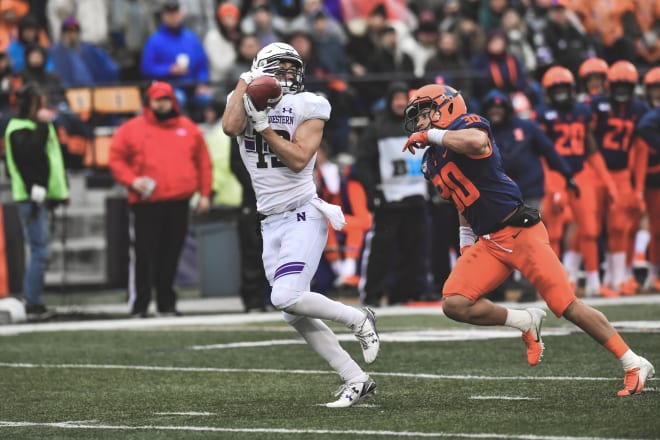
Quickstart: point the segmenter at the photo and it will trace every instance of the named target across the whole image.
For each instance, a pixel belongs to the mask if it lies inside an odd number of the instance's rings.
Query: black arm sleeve
[[[38,123],[36,129],[23,129],[12,132],[10,136],[10,143],[15,164],[23,180],[25,187],[29,194],[33,185],[39,185],[47,189],[50,171],[46,148],[49,132],[47,123]]]

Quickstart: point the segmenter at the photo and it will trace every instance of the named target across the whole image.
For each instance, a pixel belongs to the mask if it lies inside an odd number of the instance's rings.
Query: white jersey
[[[316,153],[303,170],[297,173],[285,166],[269,148],[261,135],[254,130],[249,119],[243,135],[237,137],[241,157],[250,175],[257,201],[257,211],[262,214],[270,215],[295,209],[309,202],[316,194],[316,188],[313,178],[313,171],[316,158]],[[270,127],[283,138],[291,140],[299,125],[308,119],[321,119],[325,121],[329,120],[331,109],[329,102],[323,97],[307,92],[294,94],[285,94],[275,108],[271,109],[268,115]]]

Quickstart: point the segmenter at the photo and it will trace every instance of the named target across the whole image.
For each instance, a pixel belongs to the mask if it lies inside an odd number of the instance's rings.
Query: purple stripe
[[[277,269],[273,278],[277,279],[282,276],[302,272],[305,266],[305,262],[291,262],[282,265]]]

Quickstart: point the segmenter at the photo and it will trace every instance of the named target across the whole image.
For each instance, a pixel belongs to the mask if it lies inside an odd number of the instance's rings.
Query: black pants
[[[188,226],[189,208],[189,200],[178,200],[131,205],[134,216],[135,250],[135,285],[136,297],[133,306],[132,313],[146,313],[150,302],[152,286],[156,289],[158,312],[173,312],[176,307],[176,294],[173,287],[179,260]]]
[[[425,207],[388,208],[377,208],[374,214],[374,224],[369,242],[364,253],[367,258],[366,281],[364,288],[364,303],[370,305],[377,305],[384,295],[388,295],[388,304],[404,303],[409,301],[418,300],[425,290],[424,248],[425,231]]]
[[[451,271],[450,250],[452,248],[459,253],[459,221],[457,211],[454,205],[450,203],[430,204],[429,241],[429,269],[431,277],[431,284],[430,288],[432,293],[441,294],[443,286]]]
[[[263,242],[261,234],[259,230],[260,226],[255,211],[250,209],[245,209],[239,217],[238,229],[241,252],[241,281],[240,294],[245,310],[256,309],[263,309],[269,304],[270,288],[266,277],[262,259]]]

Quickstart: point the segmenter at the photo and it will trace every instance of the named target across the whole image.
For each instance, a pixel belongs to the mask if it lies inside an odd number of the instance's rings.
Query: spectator
[[[249,15],[244,18],[241,24],[241,29],[243,33],[255,34],[259,39],[261,48],[274,42],[278,41],[278,37],[273,25],[273,15],[271,10],[267,4],[259,4],[254,7]]]
[[[349,41],[346,47],[352,74],[359,77],[364,76],[367,72],[367,61],[380,46],[381,34],[387,23],[387,14],[384,6],[380,4],[373,9],[367,18],[366,27],[363,32],[351,31],[349,37]]]
[[[33,316],[44,318],[50,315],[42,301],[45,268],[48,258],[51,226],[48,211],[58,204],[67,200],[69,196],[61,151],[53,123],[54,113],[46,107],[46,96],[37,85],[31,83],[23,86],[17,93],[18,115],[9,121],[5,134],[7,168],[11,179],[13,200],[18,203],[20,217],[24,228],[24,233],[30,249],[30,257],[23,281],[23,291],[26,313]]]
[[[467,84],[462,78],[464,69],[467,67],[467,63],[458,45],[458,41],[456,35],[450,32],[442,32],[438,39],[437,49],[433,57],[429,59],[425,66],[425,77],[430,78],[434,78],[436,83],[450,83],[454,84],[462,90],[466,88]]]
[[[30,7],[28,1],[24,0],[8,0],[0,2],[0,50],[6,51],[12,40],[14,40],[17,34],[18,24],[19,20],[29,12]]]
[[[210,72],[210,79],[214,84],[223,81],[235,62],[237,57],[237,53],[236,46],[241,36],[239,27],[240,19],[240,11],[237,6],[232,3],[225,2],[220,5],[217,10],[217,15],[218,25],[213,27],[206,33],[203,43],[206,55],[208,59]]]
[[[439,33],[437,21],[433,13],[429,11],[423,11],[420,15],[419,24],[415,32],[412,48],[405,47],[407,53],[411,55],[415,67],[414,72],[416,76],[422,76],[424,73],[425,66],[430,59],[434,56],[437,50]]]
[[[65,88],[80,86],[91,86],[101,84],[117,82],[119,69],[117,65],[102,48],[86,42],[82,42],[80,37],[81,27],[77,19],[70,17],[62,22],[62,37],[60,42],[53,45],[50,50],[50,55],[54,65],[54,71],[59,77]]]
[[[369,58],[367,64],[367,71],[373,75],[387,75],[387,78],[380,78],[380,81],[376,80],[372,81],[369,85],[367,99],[372,105],[376,103],[375,110],[379,109],[383,107],[382,102],[384,97],[383,92],[383,86],[386,80],[398,79],[399,80],[405,80],[414,74],[414,63],[411,57],[398,46],[396,30],[390,26],[386,26],[381,32],[380,41],[380,45]]]
[[[204,113],[205,123],[199,125],[203,132],[206,143],[208,147],[213,171],[213,181],[212,185],[213,195],[211,202],[212,205],[220,205],[226,207],[237,207],[241,205],[242,199],[242,189],[240,183],[230,169],[230,150],[231,139],[223,132],[221,124],[221,118],[225,108],[225,99],[217,95],[209,103],[206,108]]]
[[[147,80],[168,81],[174,84],[180,106],[194,111],[203,109],[210,99],[210,95],[208,86],[209,76],[208,64],[202,43],[196,34],[183,26],[183,15],[180,4],[177,0],[166,0],[161,9],[161,25],[157,31],[149,37],[145,45],[141,62],[141,72]]]
[[[56,107],[62,104],[67,104],[64,88],[58,75],[47,71],[46,65],[47,53],[45,49],[37,44],[28,46],[25,50],[24,55],[25,59],[23,63],[25,67],[18,75],[23,84],[31,82],[38,84],[47,96],[49,105]]]
[[[470,103],[470,108],[479,108],[479,102],[490,89],[497,88],[509,93],[519,91],[530,95],[528,76],[520,61],[508,52],[508,45],[506,36],[502,30],[492,32],[489,36],[485,50],[475,55],[470,62],[470,69],[473,75],[472,90],[472,99]]]
[[[191,120],[182,115],[171,85],[163,82],[154,82],[146,92],[146,103],[142,114],[131,119],[119,127],[113,138],[110,151],[109,166],[116,180],[128,188],[128,200],[134,217],[135,249],[135,286],[129,286],[132,317],[147,317],[151,295],[152,283],[156,290],[158,312],[165,315],[180,315],[176,307],[176,294],[173,287],[177,266],[187,232],[190,199],[198,190],[201,194],[196,209],[197,214],[209,210],[212,179],[212,173],[208,150],[201,132]]]
[[[5,113],[9,111],[9,103],[13,85],[13,77],[10,59],[6,52],[0,52],[0,113]]]
[[[568,68],[573,75],[577,76],[580,65],[584,59],[595,56],[595,49],[591,45],[587,36],[584,34],[583,29],[578,29],[571,20],[569,16],[571,12],[565,7],[563,2],[559,1],[549,8],[548,23],[544,31],[544,40],[546,41],[551,52],[551,59],[554,64]]]
[[[253,34],[242,34],[236,45],[237,56],[233,65],[222,80],[226,84],[231,84],[238,81],[240,74],[250,69],[254,58],[261,48],[259,40],[257,36]]]
[[[212,29],[216,27],[216,23],[215,18],[217,13],[216,2],[215,0],[179,0],[184,14],[184,26],[191,30],[200,37],[205,35]]]
[[[478,12],[478,18],[480,26],[486,34],[488,34],[497,30],[501,29],[501,19],[505,11],[509,5],[509,0],[482,0]]]
[[[322,10],[318,10],[315,14],[312,22],[311,31],[311,35],[314,41],[319,62],[328,73],[335,74],[344,74],[348,73],[349,67],[344,48],[340,36],[331,31],[329,16]]]
[[[388,296],[388,305],[400,304],[419,299],[425,290],[423,256],[425,221],[425,207],[428,196],[426,181],[420,171],[421,157],[411,160],[401,149],[402,142],[405,142],[406,134],[400,122],[408,100],[408,87],[405,83],[395,82],[388,87],[385,109],[379,112],[371,124],[367,127],[356,156],[356,176],[365,189],[370,210],[374,213],[374,228],[368,234],[365,246],[366,270],[361,271],[366,281],[360,293],[363,304],[378,307],[384,296]],[[397,261],[392,261],[395,255]]]
[[[120,76],[122,81],[137,81],[142,79],[140,68],[140,61],[144,45],[149,36],[156,30],[156,20],[153,11],[153,2],[148,0],[112,0],[110,11],[110,30],[112,53],[113,57],[121,67]]]
[[[528,30],[525,24],[522,20],[517,10],[511,8],[506,10],[502,17],[502,29],[505,33],[507,38],[510,53],[520,61],[528,73],[533,76],[537,66],[537,60],[533,49],[529,41],[529,37]]]
[[[108,0],[49,0],[47,6],[46,12],[53,42],[58,42],[62,39],[63,22],[69,18],[74,17],[78,23],[85,23],[85,27],[81,30],[80,41],[97,46],[107,44],[109,33],[109,21]]]
[[[28,14],[20,19],[18,23],[18,36],[8,45],[7,52],[11,60],[13,72],[17,73],[23,70],[25,66],[25,48],[30,45],[38,44],[46,48],[50,47],[50,42],[44,30],[39,28],[38,20],[32,15]],[[51,60],[47,58],[46,63],[46,71],[53,71],[53,64]]]

